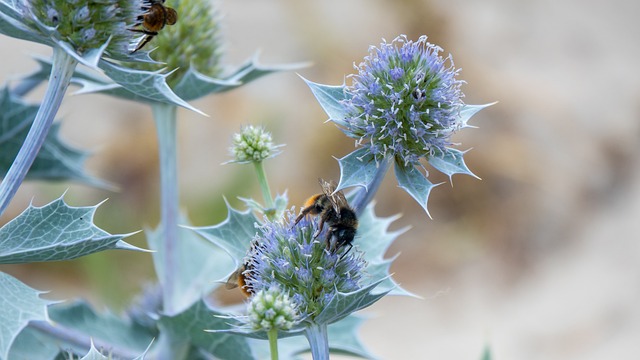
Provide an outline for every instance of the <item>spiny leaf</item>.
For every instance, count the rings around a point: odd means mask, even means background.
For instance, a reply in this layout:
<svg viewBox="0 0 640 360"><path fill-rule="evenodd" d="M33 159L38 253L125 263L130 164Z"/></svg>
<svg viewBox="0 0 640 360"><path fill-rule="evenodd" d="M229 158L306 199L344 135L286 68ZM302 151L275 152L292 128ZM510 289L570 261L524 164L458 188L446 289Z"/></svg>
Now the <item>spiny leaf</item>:
<svg viewBox="0 0 640 360"><path fill-rule="evenodd" d="M366 148L360 148L342 158L338 159L340 170L340 180L336 190L340 190L348 187L357 186L368 187L374 179L378 169L378 165L375 161L373 156L370 154Z"/></svg>
<svg viewBox="0 0 640 360"><path fill-rule="evenodd" d="M29 206L25 211L0 229L0 263L16 263L67 260L90 254L99 251L111 249L141 250L121 240L127 235L112 235L94 225L93 218L98 205L89 207L71 207L65 203L62 197L42 207Z"/></svg>
<svg viewBox="0 0 640 360"><path fill-rule="evenodd" d="M382 291L390 291L390 295L395 295L416 296L404 289L391 278L390 269L391 264L395 257L386 260L384 256L390 245L403 233L409 228L405 228L390 232L388 227L401 216L384 217L376 217L373 205L368 205L359 217L359 225L357 235L354 241L356 248L363 252L363 257L367 262L366 273L374 281L379 279L383 279L381 284L375 289Z"/></svg>
<svg viewBox="0 0 640 360"><path fill-rule="evenodd" d="M187 310L173 317L162 316L159 321L159 326L162 333L166 332L170 337L179 341L190 343L213 355L218 359L242 360L244 359L251 360L255 359L247 343L247 339L222 332L205 332L204 329L227 329L231 326L227 324L227 320L216 316L223 314L218 311L208 307L203 301L199 301Z"/></svg>
<svg viewBox="0 0 640 360"><path fill-rule="evenodd" d="M184 228L179 228L178 233L177 247L173 250L180 254L177 256L178 262L175 287L172 297L174 297L173 303L177 307L176 312L182 312L220 285L217 281L229 275L229 271L235 266L232 259L212 243L203 239L192 231ZM162 237L161 228L154 231L146 231L149 247L155 251L152 255L159 280L163 279L165 270L163 258L164 250L162 246ZM188 220L184 217L180 219L180 223L188 225Z"/></svg>
<svg viewBox="0 0 640 360"><path fill-rule="evenodd" d="M213 226L191 228L197 233L223 249L238 263L245 257L251 242L257 232L255 225L259 221L253 214L251 210L240 212L232 208L227 203L228 211L227 218L222 222Z"/></svg>
<svg viewBox="0 0 640 360"><path fill-rule="evenodd" d="M269 209L264 207L260 203L253 199L238 197L238 199L245 203L246 206L257 213L269 216L269 218L275 219L282 218L288 204L288 198L286 192L283 194L277 194L274 200L274 207Z"/></svg>
<svg viewBox="0 0 640 360"><path fill-rule="evenodd" d="M325 85L313 82L301 77L305 81L320 104L329 117L330 120L341 126L347 126L343 119L347 116L347 112L342 103L342 101L347 100L349 95L344 90L346 85L336 86Z"/></svg>
<svg viewBox="0 0 640 360"><path fill-rule="evenodd" d="M83 357L79 360L108 360L110 359L106 356L100 353L95 347L92 340L91 345L91 347L88 353Z"/></svg>
<svg viewBox="0 0 640 360"><path fill-rule="evenodd" d="M26 327L29 321L34 320L48 320L47 311L47 306L50 302L39 297L42 292L33 289L11 276L7 274L0 272L0 359L7 359L12 344L22 329Z"/></svg>
<svg viewBox="0 0 640 360"><path fill-rule="evenodd" d="M389 292L385 291L375 294L371 291L378 286L384 279L381 279L353 292L347 293L336 292L335 296L330 300L322 310L314 319L314 322L330 324L342 319L354 312L367 307L379 300Z"/></svg>
<svg viewBox="0 0 640 360"><path fill-rule="evenodd" d="M187 103L173 92L166 82L166 78L169 74L131 69L116 64L105 60L101 60L99 66L111 79L123 87L126 92L120 92L119 95L123 97L131 98L130 94L125 93L129 92L144 99L159 102L171 104L191 110L204 115L203 113ZM118 94L118 89L113 89L112 92Z"/></svg>
<svg viewBox="0 0 640 360"><path fill-rule="evenodd" d="M128 320L107 312L97 313L90 305L83 301L76 301L71 303L54 305L49 307L49 314L56 326L60 326L75 334L102 346L118 348L119 353L130 354L129 359L145 352L151 342L156 335L148 330L135 324ZM71 349L77 354L85 354L88 349L80 347L77 343L68 343L63 340L63 348Z"/></svg>
<svg viewBox="0 0 640 360"><path fill-rule="evenodd" d="M465 104L460 111L460 120L461 128L470 127L474 127L469 125L468 126L468 122L472 116L476 114L479 111L485 108L493 105L497 103L497 102L481 105L473 105Z"/></svg>
<svg viewBox="0 0 640 360"><path fill-rule="evenodd" d="M431 217L427 208L427 203L430 192L434 187L441 184L433 184L418 170L413 166L406 167L395 161L395 174L398 181L398 185L410 194L423 208L429 217Z"/></svg>
<svg viewBox="0 0 640 360"><path fill-rule="evenodd" d="M437 155L431 156L428 159L429 164L441 172L447 175L452 183L452 176L455 174L467 174L479 179L481 179L472 173L465 163L463 157L466 152L464 152L451 148L447 148L445 152Z"/></svg>
<svg viewBox="0 0 640 360"><path fill-rule="evenodd" d="M60 352L59 344L52 338L45 335L29 326L26 326L15 339L8 356L8 359L25 360L33 359L44 360L55 360L58 356Z"/></svg>
<svg viewBox="0 0 640 360"><path fill-rule="evenodd" d="M193 68L190 68L174 88L175 93L187 101L200 98L209 94L229 91L262 77L276 72L296 70L307 65L305 64L290 64L266 66L257 63L257 54L244 64L227 76L220 79L212 78L200 73Z"/></svg>
<svg viewBox="0 0 640 360"><path fill-rule="evenodd" d="M27 175L27 179L68 180L80 181L94 186L107 187L106 183L86 174L83 167L88 154L73 148L64 143L59 137L59 123L52 126L43 145ZM21 147L38 110L37 106L25 104L22 100L12 95L4 86L0 91L0 178L6 174Z"/></svg>
<svg viewBox="0 0 640 360"><path fill-rule="evenodd" d="M351 315L346 318L338 322L328 325L328 334L329 346L331 354L342 354L371 359L376 357L369 352L356 334L364 321L360 316ZM281 359L301 359L298 355L310 352L308 340L298 331L298 336L278 337L278 351ZM268 341L264 340L248 341L257 359L268 359L270 354Z"/></svg>

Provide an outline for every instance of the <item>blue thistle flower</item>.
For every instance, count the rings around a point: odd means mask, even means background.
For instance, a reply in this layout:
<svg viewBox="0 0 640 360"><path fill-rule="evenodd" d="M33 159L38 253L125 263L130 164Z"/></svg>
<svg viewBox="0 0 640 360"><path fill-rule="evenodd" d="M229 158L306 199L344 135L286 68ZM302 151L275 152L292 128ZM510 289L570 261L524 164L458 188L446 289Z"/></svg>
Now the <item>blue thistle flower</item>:
<svg viewBox="0 0 640 360"><path fill-rule="evenodd" d="M289 211L282 222L266 222L258 227L258 233L252 242L252 246L244 262L247 269L244 273L247 286L255 293L275 287L289 296L296 305L300 313L300 318L312 323L316 315L320 313L337 293L350 293L360 289L363 272L366 263L359 252L354 251L341 258L340 254L328 251L322 235L314 239L314 234L317 228L317 221L304 219L294 227L296 215Z"/></svg>
<svg viewBox="0 0 640 360"><path fill-rule="evenodd" d="M406 166L419 164L419 159L443 153L451 143L450 136L462 126L460 114L463 104L461 86L464 82L456 78L459 72L454 66L451 55L445 58L439 55L441 48L428 42L426 36L422 36L416 42L408 40L405 35L400 35L390 43L384 42L378 47L370 46L369 53L359 65L355 67L358 73L348 76L352 81L352 86L346 86L345 90L350 96L343 101L346 113L342 129L348 136L357 139L357 144L368 148L378 162L387 157L393 157Z"/></svg>
<svg viewBox="0 0 640 360"><path fill-rule="evenodd" d="M493 104L477 105L464 104L461 87L465 82L457 78L460 70L455 68L451 55L441 56L442 48L427 42L427 36L422 36L416 41L408 40L405 35L400 35L389 43L383 40L379 47L371 46L368 54L360 64L354 67L359 72L348 76L352 85L331 86L306 81L319 102L334 123L348 136L356 140L357 149L339 160L341 175L337 190L353 186L361 186L360 191L354 195L352 205L356 212L361 212L372 199L387 171L393 162L399 186L409 193L427 211L427 202L431 189L436 186L427 179L428 175L423 160L439 171L451 177L455 174L466 174L475 176L464 163L464 152L452 148L451 136L460 129L467 127L469 119L480 110Z"/></svg>

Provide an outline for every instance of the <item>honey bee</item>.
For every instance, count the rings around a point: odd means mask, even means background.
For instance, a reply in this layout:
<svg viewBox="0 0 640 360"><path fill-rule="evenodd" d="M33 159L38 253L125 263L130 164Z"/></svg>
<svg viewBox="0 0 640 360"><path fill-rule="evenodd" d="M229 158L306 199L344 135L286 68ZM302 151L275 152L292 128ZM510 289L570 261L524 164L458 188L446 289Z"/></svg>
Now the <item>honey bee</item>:
<svg viewBox="0 0 640 360"><path fill-rule="evenodd" d="M253 290L246 282L244 273L247 268L247 264L244 264L241 266L230 275L225 284L225 288L229 290L234 289L239 287L245 296L249 297L253 294Z"/></svg>
<svg viewBox="0 0 640 360"><path fill-rule="evenodd" d="M131 28L127 30L135 32L143 33L145 36L131 53L134 53L142 48L150 41L167 25L174 25L177 21L177 13L173 8L165 7L164 4L165 0L144 0L143 3L142 10L147 11L142 15L138 16L137 22L134 27L142 26L142 29Z"/></svg>
<svg viewBox="0 0 640 360"><path fill-rule="evenodd" d="M298 217L295 219L294 226L297 225L302 218L309 214L314 215L319 215L320 219L318 229L313 237L317 239L325 224L328 226L326 237L327 249L338 252L337 251L345 246L350 246L342 256L343 258L351 249L358 225L358 220L355 212L349 205L342 191L335 191L336 187L335 183L319 179L322 192L311 197L305 202L304 207ZM335 237L335 244L331 243Z"/></svg>

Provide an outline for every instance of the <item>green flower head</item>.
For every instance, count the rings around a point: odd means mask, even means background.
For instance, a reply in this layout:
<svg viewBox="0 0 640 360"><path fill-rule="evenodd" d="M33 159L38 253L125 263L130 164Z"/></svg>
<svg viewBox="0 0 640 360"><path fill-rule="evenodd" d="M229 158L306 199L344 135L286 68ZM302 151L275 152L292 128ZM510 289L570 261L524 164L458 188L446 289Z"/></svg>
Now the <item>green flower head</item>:
<svg viewBox="0 0 640 360"><path fill-rule="evenodd" d="M26 23L46 38L52 38L56 42L64 44L75 50L78 54L82 55L91 50L104 48L104 53L116 58L124 56L130 52L139 40L140 36L129 29L136 25L145 12L144 5L148 0L36 0L29 0L22 4L22 10Z"/></svg>
<svg viewBox="0 0 640 360"><path fill-rule="evenodd" d="M222 69L220 65L221 54L220 25L219 17L209 1L199 0L183 0L172 4L180 19L169 29L162 30L147 47L156 48L152 53L152 58L163 64L137 63L137 67L144 70L157 70L164 68L175 71L168 76L168 83L172 87L179 82L191 67L202 74L214 78L220 75Z"/></svg>
<svg viewBox="0 0 640 360"><path fill-rule="evenodd" d="M260 162L268 158L276 156L279 152L278 148L279 148L283 145L274 145L272 139L271 134L262 127L250 126L243 127L239 133L234 134L232 147L230 148L230 152L234 159L229 162L241 163Z"/></svg>
<svg viewBox="0 0 640 360"><path fill-rule="evenodd" d="M284 293L277 287L273 287L268 289L262 290L252 296L248 306L247 317L248 315L248 323L253 330L263 330L268 331L273 329L284 330L290 330L299 320L298 310L288 294Z"/></svg>

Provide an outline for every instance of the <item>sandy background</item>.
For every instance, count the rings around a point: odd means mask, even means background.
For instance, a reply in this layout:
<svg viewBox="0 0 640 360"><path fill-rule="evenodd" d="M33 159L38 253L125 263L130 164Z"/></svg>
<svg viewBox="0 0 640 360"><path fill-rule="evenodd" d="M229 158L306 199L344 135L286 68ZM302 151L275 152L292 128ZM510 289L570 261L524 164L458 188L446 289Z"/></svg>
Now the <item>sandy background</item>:
<svg viewBox="0 0 640 360"><path fill-rule="evenodd" d="M632 1L461 1L378 0L305 2L289 0L269 1L217 1L224 15L227 65L236 65L260 49L263 64L310 61L315 65L299 72L309 80L338 85L366 53L368 46L404 33L415 40L421 33L453 54L456 65L462 68L467 104L500 102L473 118L479 129L467 129L455 136L462 149L474 148L465 158L482 182L469 177L454 177L454 187L442 186L433 191L429 206L433 220L428 219L410 197L396 187L390 175L376 199L380 215L405 214L393 227L413 226L394 245L388 254L402 253L393 266L396 279L423 299L388 297L365 312L371 318L361 333L364 342L382 359L478 359L486 343L491 346L495 359L640 359L640 221L640 162L639 151L640 73L637 69L640 3ZM259 196L249 168L218 165L227 159L228 137L244 123L265 124L273 131L276 142L288 144L284 153L266 165L273 189L287 190L292 204L299 204L316 190L316 177L338 178L338 166L331 156L343 156L352 150L352 142L331 125L305 85L294 73L275 74L234 92L193 102L211 118L180 110L179 126L182 203L196 225L212 224L222 219L223 195ZM96 152L87 164L91 172L120 186L119 193L92 189L82 185L30 183L23 187L0 223L18 214L33 197L36 204L45 204L68 188L67 201L75 205L89 205L110 197L97 214L97 223L110 232L130 232L158 222L156 143L150 111L146 106L95 95L67 97L59 114L63 120L63 136L72 145ZM153 273L148 255L109 252L71 262L0 268L41 289L52 289L53 298L88 296L96 303L122 308ZM50 55L50 49L1 36L0 83L35 69L30 54ZM35 102L43 95L41 88L29 97ZM132 242L144 246L144 238L138 234ZM447 180L434 174L433 182Z"/></svg>

